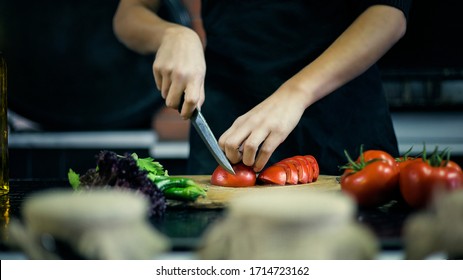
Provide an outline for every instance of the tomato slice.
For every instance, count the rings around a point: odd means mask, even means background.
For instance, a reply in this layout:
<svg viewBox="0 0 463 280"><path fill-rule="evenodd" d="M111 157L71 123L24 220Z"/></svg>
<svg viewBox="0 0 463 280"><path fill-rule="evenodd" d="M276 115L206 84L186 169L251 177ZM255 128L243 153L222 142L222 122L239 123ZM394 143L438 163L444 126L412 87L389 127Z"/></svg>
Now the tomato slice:
<svg viewBox="0 0 463 280"><path fill-rule="evenodd" d="M286 183L287 175L286 170L282 166L272 165L260 173L257 178L258 181L264 184L268 184L285 185Z"/></svg>
<svg viewBox="0 0 463 280"><path fill-rule="evenodd" d="M280 161L275 164L276 166L280 166L284 168L286 172L286 183L289 184L293 185L298 183L298 172L297 168L293 163L289 162L284 162Z"/></svg>
<svg viewBox="0 0 463 280"><path fill-rule="evenodd" d="M298 171L298 183L303 184L308 183L309 179L309 172L308 170L306 161L295 157L290 157L292 158L287 158L281 161L283 162L287 162L291 163L295 165Z"/></svg>
<svg viewBox="0 0 463 280"><path fill-rule="evenodd" d="M310 162L313 170L313 182L317 181L317 180L319 176L319 166L317 161L315 157L311 155L305 155L304 157Z"/></svg>
<svg viewBox="0 0 463 280"><path fill-rule="evenodd" d="M307 174L307 183L309 183L313 182L314 178L313 169L311 161L310 161L304 156L299 155L297 156L292 157L295 158L302 162L306 170Z"/></svg>

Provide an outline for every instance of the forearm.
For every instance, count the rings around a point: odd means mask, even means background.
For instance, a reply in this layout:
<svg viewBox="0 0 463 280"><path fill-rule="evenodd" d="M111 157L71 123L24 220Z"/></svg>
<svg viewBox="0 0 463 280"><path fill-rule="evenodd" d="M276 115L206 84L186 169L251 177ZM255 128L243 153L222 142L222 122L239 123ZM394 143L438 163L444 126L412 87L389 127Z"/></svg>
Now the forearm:
<svg viewBox="0 0 463 280"><path fill-rule="evenodd" d="M309 107L312 104L361 74L375 63L404 35L406 27L406 21L405 17L401 11L392 7L379 5L370 7L361 15L357 19L326 51L310 64L285 83L284 87L289 88L289 92L302 95L301 100L303 100L305 108Z"/></svg>
<svg viewBox="0 0 463 280"><path fill-rule="evenodd" d="M129 48L142 54L155 53L158 49L166 32L175 28L185 28L176 24L168 22L157 16L156 12L160 4L160 0L121 0L113 19L113 24L114 32L118 39Z"/></svg>

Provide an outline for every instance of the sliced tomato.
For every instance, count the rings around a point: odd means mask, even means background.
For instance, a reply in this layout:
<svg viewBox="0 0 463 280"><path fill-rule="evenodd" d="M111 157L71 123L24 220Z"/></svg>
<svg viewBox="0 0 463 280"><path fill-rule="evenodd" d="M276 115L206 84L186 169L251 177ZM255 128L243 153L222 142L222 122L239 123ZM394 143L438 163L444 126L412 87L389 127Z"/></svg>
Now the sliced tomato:
<svg viewBox="0 0 463 280"><path fill-rule="evenodd" d="M310 171L308 169L307 162L306 161L296 157L291 157L283 160L281 161L284 162L288 162L292 163L297 167L298 173L298 183L303 184L308 183L309 181L309 173Z"/></svg>
<svg viewBox="0 0 463 280"><path fill-rule="evenodd" d="M305 155L304 157L310 162L312 167L313 173L313 182L317 181L317 180L319 176L319 172L320 172L318 163L316 159L313 155Z"/></svg>
<svg viewBox="0 0 463 280"><path fill-rule="evenodd" d="M286 172L286 184L288 184L293 185L298 183L298 172L297 168L293 163L289 162L283 162L281 161L279 162L274 165L279 166L280 166L284 168Z"/></svg>
<svg viewBox="0 0 463 280"><path fill-rule="evenodd" d="M285 180L285 184L290 185L312 183L310 182L316 181L319 175L319 169L318 164L315 158L311 155L297 155L292 157L286 158L268 167L260 173L266 176L272 175L270 183L278 181L278 184L281 184L283 176L281 174L284 169L286 178ZM270 169L272 172L267 173L267 169ZM274 168L274 166L278 167L280 168ZM275 177L279 177L276 180Z"/></svg>
<svg viewBox="0 0 463 280"><path fill-rule="evenodd" d="M257 179L259 183L267 184L284 185L286 184L287 175L286 170L281 166L273 165L267 168L258 175Z"/></svg>
<svg viewBox="0 0 463 280"><path fill-rule="evenodd" d="M211 182L213 185L229 187L250 187L255 185L256 181L256 174L252 168L242 163L232 165L234 172L235 170L235 175L229 173L219 165L214 171L211 177Z"/></svg>
<svg viewBox="0 0 463 280"><path fill-rule="evenodd" d="M300 155L296 156L293 157L296 158L300 160L301 161L305 162L305 164L307 168L308 179L308 183L310 183L314 181L314 172L311 161L309 161L307 157Z"/></svg>

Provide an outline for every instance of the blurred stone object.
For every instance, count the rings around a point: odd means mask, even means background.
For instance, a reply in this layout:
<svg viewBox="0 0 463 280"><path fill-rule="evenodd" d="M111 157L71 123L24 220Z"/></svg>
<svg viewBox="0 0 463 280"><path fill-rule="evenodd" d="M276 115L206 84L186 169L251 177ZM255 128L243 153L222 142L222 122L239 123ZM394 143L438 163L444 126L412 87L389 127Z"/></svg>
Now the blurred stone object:
<svg viewBox="0 0 463 280"><path fill-rule="evenodd" d="M148 201L141 194L126 190L114 189L97 189L85 191L61 190L43 191L30 197L24 202L22 214L22 221L12 219L9 229L9 243L14 247L20 248L31 259L151 259L170 248L168 239L152 227L148 219Z"/></svg>
<svg viewBox="0 0 463 280"><path fill-rule="evenodd" d="M403 232L406 259L425 259L434 254L443 253L450 259L463 259L463 190L455 190L451 192L444 192L436 194L430 206L426 209L411 215L405 222Z"/></svg>
<svg viewBox="0 0 463 280"><path fill-rule="evenodd" d="M337 259L375 259L379 246L376 238L368 229L354 220L355 204L350 198L340 193L300 192L269 190L241 196L231 201L226 215L210 227L203 237L203 241L197 253L200 259L320 259L324 260Z"/></svg>

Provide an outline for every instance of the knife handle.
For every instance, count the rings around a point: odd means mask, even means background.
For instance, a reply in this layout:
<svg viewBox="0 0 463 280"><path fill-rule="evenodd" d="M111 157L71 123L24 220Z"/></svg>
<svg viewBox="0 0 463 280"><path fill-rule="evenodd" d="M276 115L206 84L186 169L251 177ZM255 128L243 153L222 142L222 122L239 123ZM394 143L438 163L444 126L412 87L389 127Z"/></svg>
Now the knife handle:
<svg viewBox="0 0 463 280"><path fill-rule="evenodd" d="M183 104L185 99L184 97L185 93L183 93L181 97L180 103L178 107L178 111L180 114L183 107Z"/></svg>
<svg viewBox="0 0 463 280"><path fill-rule="evenodd" d="M185 99L185 92L181 97L180 103L177 110L178 110L179 114L181 113ZM196 110L197 112L197 109L195 109L192 114L193 116Z"/></svg>

